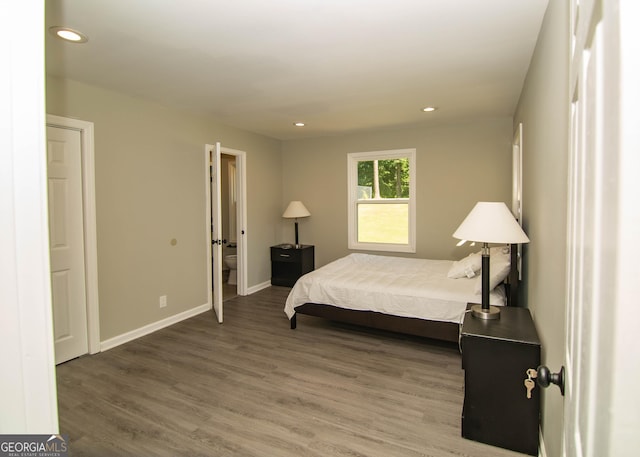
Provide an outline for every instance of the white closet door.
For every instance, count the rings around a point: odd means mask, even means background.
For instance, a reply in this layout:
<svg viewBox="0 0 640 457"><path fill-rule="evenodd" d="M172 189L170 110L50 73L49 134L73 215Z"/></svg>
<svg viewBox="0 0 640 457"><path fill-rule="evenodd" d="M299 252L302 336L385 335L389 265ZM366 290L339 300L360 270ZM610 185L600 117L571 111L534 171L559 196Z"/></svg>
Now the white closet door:
<svg viewBox="0 0 640 457"><path fill-rule="evenodd" d="M81 137L80 131L53 127L47 127L47 159L51 278L53 310L55 353L56 363L60 363L87 353L88 347L85 278L83 209L82 200Z"/></svg>

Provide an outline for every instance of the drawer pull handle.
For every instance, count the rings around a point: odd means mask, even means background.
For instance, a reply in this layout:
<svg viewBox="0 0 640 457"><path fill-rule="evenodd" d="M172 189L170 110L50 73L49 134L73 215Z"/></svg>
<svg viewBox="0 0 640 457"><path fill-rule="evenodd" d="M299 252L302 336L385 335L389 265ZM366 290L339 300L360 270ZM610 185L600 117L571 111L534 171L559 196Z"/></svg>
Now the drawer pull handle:
<svg viewBox="0 0 640 457"><path fill-rule="evenodd" d="M290 257L290 255L286 254L280 254L280 257L286 257L286 258Z"/></svg>

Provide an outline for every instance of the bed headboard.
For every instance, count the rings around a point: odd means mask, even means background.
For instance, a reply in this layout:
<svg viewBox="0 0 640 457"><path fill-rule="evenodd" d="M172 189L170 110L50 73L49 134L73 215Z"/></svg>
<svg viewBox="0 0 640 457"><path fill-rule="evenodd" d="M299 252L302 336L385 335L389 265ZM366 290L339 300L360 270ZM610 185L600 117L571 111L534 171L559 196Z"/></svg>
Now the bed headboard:
<svg viewBox="0 0 640 457"><path fill-rule="evenodd" d="M518 254L519 244L511 244L510 255L510 262L511 268L506 282L507 290L507 306L518 306L518 289L520 278L519 271Z"/></svg>

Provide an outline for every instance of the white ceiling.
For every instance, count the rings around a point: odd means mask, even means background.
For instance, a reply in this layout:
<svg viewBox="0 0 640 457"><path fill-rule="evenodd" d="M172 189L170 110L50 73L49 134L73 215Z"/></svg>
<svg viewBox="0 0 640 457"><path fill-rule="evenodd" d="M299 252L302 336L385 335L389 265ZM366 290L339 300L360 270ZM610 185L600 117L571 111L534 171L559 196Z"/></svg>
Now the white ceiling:
<svg viewBox="0 0 640 457"><path fill-rule="evenodd" d="M109 0L46 0L46 27L67 26L84 32L90 40L84 44L65 43L46 33L47 73L149 99L168 106L205 113L227 124L280 139L334 135L357 130L377 129L481 117L509 116L514 113L548 0ZM421 107L432 104L440 108L433 114L422 113ZM295 120L307 123L305 128L293 127Z"/></svg>

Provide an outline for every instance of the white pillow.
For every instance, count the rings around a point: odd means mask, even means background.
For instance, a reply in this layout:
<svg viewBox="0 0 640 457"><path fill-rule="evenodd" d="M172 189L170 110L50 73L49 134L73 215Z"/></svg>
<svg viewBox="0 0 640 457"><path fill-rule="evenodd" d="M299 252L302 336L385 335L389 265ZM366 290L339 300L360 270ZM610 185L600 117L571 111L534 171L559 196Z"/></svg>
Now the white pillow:
<svg viewBox="0 0 640 457"><path fill-rule="evenodd" d="M481 269L481 257L480 253L473 253L458 261L454 262L446 276L451 279L466 278L471 278L476 276Z"/></svg>
<svg viewBox="0 0 640 457"><path fill-rule="evenodd" d="M489 274L490 272L489 283L489 290L491 291L507 277L510 271L510 251L508 247L502 248L491 248L490 257ZM479 275L475 285L475 293L479 295L482 291L482 275Z"/></svg>
<svg viewBox="0 0 640 457"><path fill-rule="evenodd" d="M504 245L502 246L491 247L490 250L490 256L499 255L510 256L510 252L511 248L510 245Z"/></svg>

